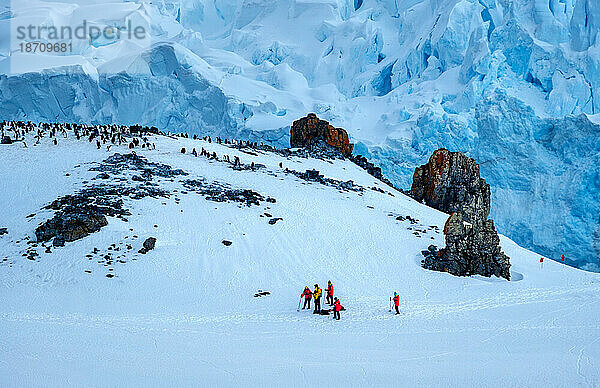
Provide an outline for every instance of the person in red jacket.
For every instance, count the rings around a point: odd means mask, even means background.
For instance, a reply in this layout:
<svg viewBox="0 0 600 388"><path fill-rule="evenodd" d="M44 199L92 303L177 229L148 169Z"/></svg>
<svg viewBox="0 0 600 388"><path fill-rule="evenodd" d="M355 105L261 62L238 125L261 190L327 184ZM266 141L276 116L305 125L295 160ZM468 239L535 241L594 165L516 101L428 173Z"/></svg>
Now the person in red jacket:
<svg viewBox="0 0 600 388"><path fill-rule="evenodd" d="M395 293L394 291L394 295L393 299L395 307L396 315L400 314L399 312L399 308L400 298L396 291Z"/></svg>
<svg viewBox="0 0 600 388"><path fill-rule="evenodd" d="M341 303L337 297L335 297L334 308L334 319L339 320L340 320Z"/></svg>
<svg viewBox="0 0 600 388"><path fill-rule="evenodd" d="M306 309L306 308L310 309L310 302L312 298L312 293L309 288L310 287L306 286L302 294L301 293L301 297L304 297L304 305L302 309Z"/></svg>
<svg viewBox="0 0 600 388"><path fill-rule="evenodd" d="M332 305L334 303L333 294L334 296L334 291L333 286L331 281L329 279L327 289L327 296L326 301L328 305Z"/></svg>

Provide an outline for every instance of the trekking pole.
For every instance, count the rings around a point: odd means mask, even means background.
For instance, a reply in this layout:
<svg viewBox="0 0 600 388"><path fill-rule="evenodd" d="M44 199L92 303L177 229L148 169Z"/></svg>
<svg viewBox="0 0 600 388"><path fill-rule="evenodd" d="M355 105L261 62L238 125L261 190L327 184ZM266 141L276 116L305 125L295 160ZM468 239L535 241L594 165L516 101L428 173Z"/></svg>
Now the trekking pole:
<svg viewBox="0 0 600 388"><path fill-rule="evenodd" d="M391 303L392 299L393 298L389 297L389 312L393 311L392 310L392 306Z"/></svg>
<svg viewBox="0 0 600 388"><path fill-rule="evenodd" d="M302 301L302 298L300 298L299 304L297 310L297 312L299 312Z"/></svg>

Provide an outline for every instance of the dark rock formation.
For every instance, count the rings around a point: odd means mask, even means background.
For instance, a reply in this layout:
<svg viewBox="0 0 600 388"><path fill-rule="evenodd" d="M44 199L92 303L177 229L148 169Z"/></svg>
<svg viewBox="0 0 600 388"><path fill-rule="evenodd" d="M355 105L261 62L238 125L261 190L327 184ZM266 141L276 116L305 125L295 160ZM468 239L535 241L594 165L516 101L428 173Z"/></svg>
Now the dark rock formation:
<svg viewBox="0 0 600 388"><path fill-rule="evenodd" d="M292 148L306 148L319 147L320 144L324 143L338 150L344 155L351 155L354 146L349 141L348 133L343 128L336 128L331 125L327 121L321 120L313 113L309 113L307 117L302 118L294 122L291 128L290 137L291 135L290 144Z"/></svg>
<svg viewBox="0 0 600 388"><path fill-rule="evenodd" d="M349 143L349 138L347 132L343 129L334 127L324 120L320 120L314 113L309 113L308 115L294 122L291 128L290 135L290 144L292 148L300 148L300 150L289 150L287 149L275 151L285 156L292 154L295 156L321 158L348 158L357 165L365 170L371 175L397 190L404 193L404 191L397 188L388 179L384 177L380 167L376 166L361 155L352 155L354 144Z"/></svg>
<svg viewBox="0 0 600 388"><path fill-rule="evenodd" d="M8 229L6 228L0 228L0 236L1 236L8 233Z"/></svg>
<svg viewBox="0 0 600 388"><path fill-rule="evenodd" d="M150 162L145 158L134 153L124 154L115 153L102 162L99 166L90 169L90 171L109 172L115 174L119 174L124 170L128 170L140 172L142 177L146 180L151 180L152 176L157 176L165 178L172 178L178 176L184 176L188 175L186 172L180 169L173 169L168 165Z"/></svg>
<svg viewBox="0 0 600 388"><path fill-rule="evenodd" d="M140 199L148 197L157 198L165 198L169 196L168 192L152 186L142 186L132 187L108 185L95 185L83 189L76 193L58 198L44 209L57 211L52 218L37 227L35 232L37 241L44 242L55 238L54 246L64 241L69 242L77 240L97 231L108 224L106 216L115 217L127 222L127 216L131 215L128 209L124 208L123 198Z"/></svg>
<svg viewBox="0 0 600 388"><path fill-rule="evenodd" d="M53 246L57 247L61 247L65 246L65 239L62 235L58 235L54 238L53 242Z"/></svg>
<svg viewBox="0 0 600 388"><path fill-rule="evenodd" d="M501 251L500 240L492 220L488 220L470 225L464 223L461 213L453 213L447 221L444 228L446 247L440 251L432 245L422 253L425 258L423 262L423 268L450 273L457 276L467 276L477 274L489 277L493 275L510 280L510 265L509 258Z"/></svg>
<svg viewBox="0 0 600 388"><path fill-rule="evenodd" d="M306 170L306 171L303 175L305 180L309 180L316 181L322 178L324 178L323 177L318 170L317 170L311 169L313 170Z"/></svg>
<svg viewBox="0 0 600 388"><path fill-rule="evenodd" d="M38 242L42 242L47 241L58 236L64 241L75 241L99 230L108 224L106 217L102 214L94 212L80 212L82 213L63 214L59 217L54 217L38 227L35 232L36 236Z"/></svg>
<svg viewBox="0 0 600 388"><path fill-rule="evenodd" d="M143 247L149 251L150 250L154 249L156 242L156 238L152 237L150 237L146 239L143 244Z"/></svg>
<svg viewBox="0 0 600 388"><path fill-rule="evenodd" d="M154 249L157 240L153 237L149 237L144 241L143 246L138 252L142 254L145 254L150 251Z"/></svg>
<svg viewBox="0 0 600 388"><path fill-rule="evenodd" d="M381 168L368 161L368 159L361 155L355 156L350 156L350 160L360 167L364 169L367 173L381 181L391 187L398 191L406 194L403 190L396 188L383 174Z"/></svg>
<svg viewBox="0 0 600 388"><path fill-rule="evenodd" d="M8 136L3 136L0 141L0 144L4 144L9 145L13 143L12 139Z"/></svg>
<svg viewBox="0 0 600 388"><path fill-rule="evenodd" d="M450 152L445 149L439 149L433 153L428 163L416 169L413 178L413 184L411 190L411 196L416 200L441 211L448 213L461 212L465 221L474 223L478 220L487 220L490 212L490 186L480 176L479 165L472 159L459 152Z"/></svg>
<svg viewBox="0 0 600 388"><path fill-rule="evenodd" d="M186 180L182 182L183 186L190 191L204 196L206 200L217 202L237 202L249 207L253 205L260 206L261 201L266 201L270 203L276 203L275 199L270 197L265 198L264 196L250 189L233 189L222 183L216 182L209 183L203 178L192 180Z"/></svg>
<svg viewBox="0 0 600 388"><path fill-rule="evenodd" d="M276 217L277 218L273 218L268 221L269 224L271 225L275 225L278 221L282 220L282 218Z"/></svg>
<svg viewBox="0 0 600 388"><path fill-rule="evenodd" d="M227 246L231 246L232 244L232 242L227 240L223 240L222 243L223 245Z"/></svg>
<svg viewBox="0 0 600 388"><path fill-rule="evenodd" d="M445 149L439 149L433 153L428 163L415 170L411 192L412 197L432 207L447 213L452 213L444 228L446 247L438 251L436 246L430 246L428 250L423 252L423 267L428 269L447 272L459 276L467 276L477 274L489 277L493 275L510 280L510 260L501 250L499 237L492 220L488 220L490 209L490 186L480 176L479 165L472 159L459 152L450 152Z"/></svg>
<svg viewBox="0 0 600 388"><path fill-rule="evenodd" d="M351 180L345 181L341 181L329 178L324 177L318 170L307 170L304 172L300 172L295 170L291 170L287 168L284 171L289 174L295 175L297 177L308 182L312 182L319 183L323 185L333 187L341 191L346 191L363 192L365 187L356 184Z"/></svg>

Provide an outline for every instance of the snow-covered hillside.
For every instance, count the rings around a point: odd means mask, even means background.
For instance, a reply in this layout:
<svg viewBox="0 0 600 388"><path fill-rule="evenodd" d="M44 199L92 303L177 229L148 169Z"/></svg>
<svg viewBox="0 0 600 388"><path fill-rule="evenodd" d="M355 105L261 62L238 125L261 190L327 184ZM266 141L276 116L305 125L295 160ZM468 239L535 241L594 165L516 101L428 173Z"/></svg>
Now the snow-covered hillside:
<svg viewBox="0 0 600 388"><path fill-rule="evenodd" d="M155 173L144 183L135 164L110 167L113 154L130 155L127 145L97 148L95 142L77 141L70 132L69 138L57 137L58 146L45 136L37 146L31 135L22 143L1 146L0 226L9 232L0 237L0 380L3 386L215 386L262 386L286 383L296 386L597 386L600 382L600 324L600 276L548 260L541 267L539 256L502 237L503 250L511 257L511 281L484 277L461 278L420 268L421 251L431 244L443 245L442 227L448 216L420 204L385 185L349 161L310 159L183 138L153 136L148 139L157 149L134 149L137 154L164 171L183 170L175 175ZM58 198L94 185L147 188L165 191L167 196L123 197L123 208L130 210L126 221L112 216L100 231L47 252L42 244L33 244L35 228L55 213L43 208ZM318 283L323 287L331 280L344 307L341 321L296 310L302 288ZM215 202L203 187L253 190L259 203ZM319 170L332 185L303 180L291 171ZM402 297L400 316L389 313L389 296L396 290ZM136 252L150 235L157 238L156 248L145 255ZM255 169L233 169L224 156L248 166L254 161ZM191 155L193 150L215 153L218 159ZM258 290L270 291L270 296L253 297Z"/></svg>
<svg viewBox="0 0 600 388"><path fill-rule="evenodd" d="M233 0L168 0L148 2L82 2L78 5L15 0L1 13L0 28L5 31L31 22L46 25L75 25L84 19L106 25L120 25L130 21L151 26L151 42L91 40L78 43L70 57L24 54L9 45L9 33L2 37L0 89L0 118L45 121L142 123L165 129L262 140L286 147L289 124L312 110L335 125L345 127L358 144L354 149L382 166L386 175L402 187L408 187L414 167L424 162L434 149L441 147L462 151L482 163L482 173L494 189L492 215L501 231L519 243L556 259L564 253L571 264L598 271L600 225L599 116L600 102L594 92L600 85L599 23L600 7L592 0L519 1L515 0L310 0Z"/></svg>

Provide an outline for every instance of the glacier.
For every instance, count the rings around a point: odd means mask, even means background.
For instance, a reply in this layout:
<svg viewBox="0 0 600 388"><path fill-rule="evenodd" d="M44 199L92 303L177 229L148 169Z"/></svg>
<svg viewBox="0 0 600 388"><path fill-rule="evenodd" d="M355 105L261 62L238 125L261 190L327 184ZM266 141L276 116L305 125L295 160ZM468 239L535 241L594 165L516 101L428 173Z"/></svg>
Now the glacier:
<svg viewBox="0 0 600 388"><path fill-rule="evenodd" d="M521 245L558 260L563 253L571 265L600 272L600 98L596 95L600 82L600 5L591 0L310 0L167 0L151 2L94 1L73 3L16 0L0 9L0 31L11 31L0 38L0 119L154 125L166 131L252 139L280 146L289 146L289 124L309 111L347 130L356 144L355 151L373 160L399 187L409 187L415 167L425 162L433 150L440 147L464 152L480 162L482 174L492 186L492 216L501 232ZM64 25L84 19L101 23L121 23L128 20L147 21L151 26L151 43L91 41L78 44L71 56L21 54L14 46L13 28L33 18L44 25Z"/></svg>

